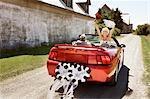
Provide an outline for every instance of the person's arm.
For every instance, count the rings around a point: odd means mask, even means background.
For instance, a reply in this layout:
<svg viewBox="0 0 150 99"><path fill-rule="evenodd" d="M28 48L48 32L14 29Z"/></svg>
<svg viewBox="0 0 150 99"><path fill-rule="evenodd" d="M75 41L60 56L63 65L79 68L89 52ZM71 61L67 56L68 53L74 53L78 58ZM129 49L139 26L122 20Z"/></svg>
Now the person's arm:
<svg viewBox="0 0 150 99"><path fill-rule="evenodd" d="M97 23L96 24L96 20L95 19L94 24L96 29L99 36L100 41L101 39L101 33Z"/></svg>

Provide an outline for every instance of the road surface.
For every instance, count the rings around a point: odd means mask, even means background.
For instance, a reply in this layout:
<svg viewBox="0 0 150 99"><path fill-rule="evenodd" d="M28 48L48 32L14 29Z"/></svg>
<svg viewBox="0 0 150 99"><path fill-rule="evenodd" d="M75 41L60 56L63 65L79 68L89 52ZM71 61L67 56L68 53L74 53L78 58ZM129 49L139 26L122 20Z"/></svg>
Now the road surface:
<svg viewBox="0 0 150 99"><path fill-rule="evenodd" d="M142 82L142 77L144 69L142 58L141 47L141 41L140 37L133 35L129 34L131 35L126 35L120 42L124 43L126 44L125 53L125 58L124 65L121 70L119 76L119 80L116 86L114 87L109 86L102 84L90 83L86 83L79 85L77 89L75 91L75 98L80 99L93 99L91 98L98 99L105 99L103 98L112 99L118 99L122 98L127 99L148 99L146 95L146 87ZM46 99L47 94L49 87L52 83L54 79L48 75L46 66L42 67L32 71L28 72L18 76L4 81L0 83L0 89L1 93L0 95L0 99ZM128 86L133 89L133 91L131 95L124 95L126 94L127 86L130 85ZM129 80L129 84L128 83L128 78Z"/></svg>

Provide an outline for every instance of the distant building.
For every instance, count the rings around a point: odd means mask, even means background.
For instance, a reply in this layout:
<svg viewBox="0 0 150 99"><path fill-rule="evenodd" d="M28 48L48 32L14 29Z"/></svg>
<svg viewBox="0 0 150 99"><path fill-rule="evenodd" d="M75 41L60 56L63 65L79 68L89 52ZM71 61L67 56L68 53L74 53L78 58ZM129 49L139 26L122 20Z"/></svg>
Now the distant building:
<svg viewBox="0 0 150 99"><path fill-rule="evenodd" d="M133 25L132 24L128 24L124 22L123 23L123 30L120 32L123 34L127 34L132 32Z"/></svg>
<svg viewBox="0 0 150 99"><path fill-rule="evenodd" d="M75 0L0 0L0 49L11 48L15 48L18 46L35 46L40 45L44 43L55 43L59 42L70 41L75 38L77 38L79 34L86 33L90 33L94 30L93 21L95 18L90 15L89 14L89 7L91 3L90 0L80 0L80 2L79 2Z"/></svg>

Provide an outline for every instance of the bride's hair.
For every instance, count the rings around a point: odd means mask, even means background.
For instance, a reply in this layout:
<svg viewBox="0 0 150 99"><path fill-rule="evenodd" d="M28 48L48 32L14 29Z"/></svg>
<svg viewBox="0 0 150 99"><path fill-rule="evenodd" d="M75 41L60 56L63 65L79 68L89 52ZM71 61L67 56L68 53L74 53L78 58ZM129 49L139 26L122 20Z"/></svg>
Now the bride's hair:
<svg viewBox="0 0 150 99"><path fill-rule="evenodd" d="M105 30L107 33L110 33L109 29L106 27L104 28L102 28L101 33L103 34Z"/></svg>
<svg viewBox="0 0 150 99"><path fill-rule="evenodd" d="M103 39L103 35L105 31L106 32L109 34L107 36L109 41L111 39L111 35L110 30L106 27L104 28L102 28L101 33L101 39Z"/></svg>

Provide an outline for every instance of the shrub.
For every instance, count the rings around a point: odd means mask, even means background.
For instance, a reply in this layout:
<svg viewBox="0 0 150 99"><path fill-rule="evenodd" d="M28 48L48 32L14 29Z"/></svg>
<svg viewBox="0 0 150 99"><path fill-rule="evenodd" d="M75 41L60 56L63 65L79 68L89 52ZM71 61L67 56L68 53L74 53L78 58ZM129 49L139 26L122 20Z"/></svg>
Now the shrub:
<svg viewBox="0 0 150 99"><path fill-rule="evenodd" d="M120 36L120 34L121 30L117 28L114 28L112 35L113 36Z"/></svg>
<svg viewBox="0 0 150 99"><path fill-rule="evenodd" d="M150 25L149 24L146 24L142 25L138 25L136 31L134 32L138 35L146 35L146 36L150 34Z"/></svg>

